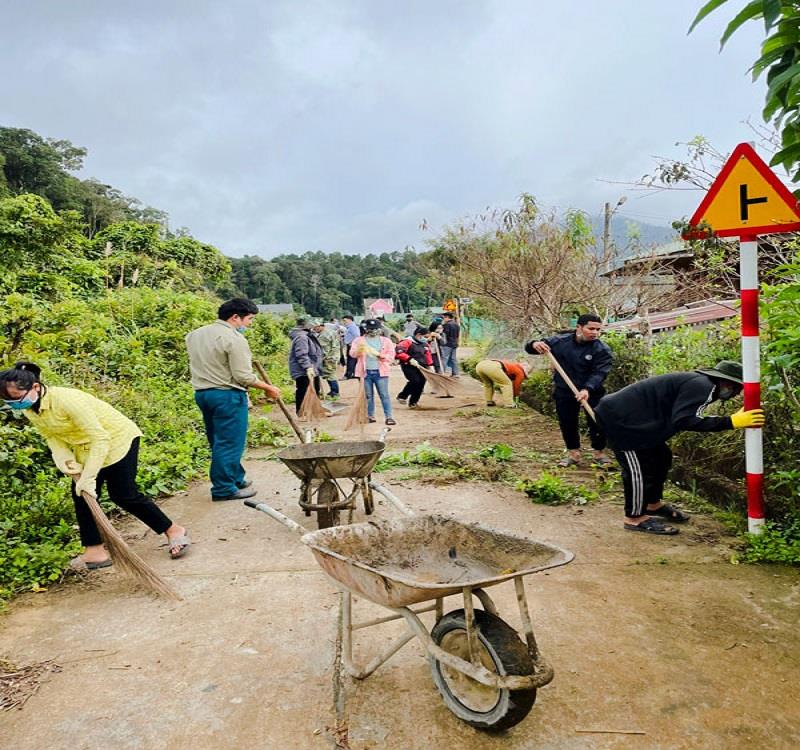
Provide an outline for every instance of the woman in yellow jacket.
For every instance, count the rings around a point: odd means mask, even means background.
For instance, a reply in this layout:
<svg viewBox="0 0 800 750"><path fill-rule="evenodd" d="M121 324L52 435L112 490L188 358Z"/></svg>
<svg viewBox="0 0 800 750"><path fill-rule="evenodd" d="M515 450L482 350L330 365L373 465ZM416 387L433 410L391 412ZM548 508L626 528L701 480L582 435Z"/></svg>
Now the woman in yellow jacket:
<svg viewBox="0 0 800 750"><path fill-rule="evenodd" d="M57 386L47 387L40 381L40 368L31 362L18 362L13 368L0 372L0 396L11 410L21 411L45 438L58 469L73 479L72 494L81 539L86 551L73 563L89 570L106 567L112 564L87 504L80 495L84 492L97 497L105 483L111 501L141 520L157 533L167 535L170 557L179 558L186 552L190 544L185 528L173 523L154 502L140 492L136 483L139 444L142 433L134 423L107 403L79 390Z"/></svg>

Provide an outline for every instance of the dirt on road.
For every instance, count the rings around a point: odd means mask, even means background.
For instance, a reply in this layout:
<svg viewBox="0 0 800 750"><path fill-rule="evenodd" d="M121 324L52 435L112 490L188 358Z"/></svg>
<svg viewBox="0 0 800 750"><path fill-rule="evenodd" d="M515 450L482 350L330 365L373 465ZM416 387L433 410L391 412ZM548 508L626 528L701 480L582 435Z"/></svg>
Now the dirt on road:
<svg viewBox="0 0 800 750"><path fill-rule="evenodd" d="M457 720L445 707L434 686L423 650L413 641L364 682L342 674L339 593L292 531L240 503L211 503L206 482L164 501L167 512L190 529L194 545L186 558L172 562L159 538L133 521L121 525L128 541L185 597L182 603L165 602L136 591L112 568L40 593L19 597L0 621L0 657L21 665L53 660L62 670L51 673L23 709L0 713L0 746L20 750L148 750L189 746L194 750L351 748L427 749L634 748L800 748L800 639L800 574L790 568L731 564L733 540L713 518L697 513L677 537L663 538L623 532L620 498L603 473L587 469L563 474L570 481L601 491L602 500L584 505L538 506L507 482L471 479L416 466L382 472L379 479L418 513L439 513L519 533L574 551L572 564L525 578L538 643L555 670L554 682L540 690L533 711L519 725L500 735L486 735ZM466 378L463 395L448 400L425 395L417 411L395 403L398 424L388 438L387 454L424 443L461 455L501 442L514 447L513 472L530 477L552 467L562 451L555 423L529 410L484 409L480 386ZM245 464L261 498L312 531L316 523L297 507L299 482L267 449L249 453ZM355 633L355 651L360 660L375 654L404 626L391 623ZM521 631L513 587L507 584L491 589L501 615ZM359 437L343 431L346 415L327 419L323 429L338 437ZM361 600L355 606L357 619L382 616L386 611ZM376 517L389 519L397 513L384 501L377 503ZM344 383L345 402L353 399L356 383ZM456 598L445 601L445 611L462 607ZM391 392L398 392L402 376L394 372ZM365 429L365 436L377 436L380 424ZM421 617L432 627L432 612Z"/></svg>

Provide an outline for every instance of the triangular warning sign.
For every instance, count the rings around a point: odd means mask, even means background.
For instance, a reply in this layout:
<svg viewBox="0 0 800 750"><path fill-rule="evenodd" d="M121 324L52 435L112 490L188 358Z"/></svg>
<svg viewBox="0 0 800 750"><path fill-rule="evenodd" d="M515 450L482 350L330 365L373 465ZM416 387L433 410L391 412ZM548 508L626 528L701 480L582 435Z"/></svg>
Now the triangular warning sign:
<svg viewBox="0 0 800 750"><path fill-rule="evenodd" d="M689 222L693 228L704 222L710 225L717 236L748 236L800 230L800 206L797 199L785 186L748 143L737 145ZM692 238L703 236L702 232L687 232L683 237Z"/></svg>

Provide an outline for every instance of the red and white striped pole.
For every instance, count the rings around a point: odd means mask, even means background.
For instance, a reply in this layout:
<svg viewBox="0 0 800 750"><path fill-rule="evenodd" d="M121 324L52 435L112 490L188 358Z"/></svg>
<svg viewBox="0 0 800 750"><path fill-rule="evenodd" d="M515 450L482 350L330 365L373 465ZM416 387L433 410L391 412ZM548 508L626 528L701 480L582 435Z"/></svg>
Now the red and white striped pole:
<svg viewBox="0 0 800 750"><path fill-rule="evenodd" d="M740 236L741 336L744 410L761 409L760 376L759 312L758 252L757 236ZM763 432L761 428L749 428L744 430L748 513L748 532L759 534L765 521L765 510L763 492Z"/></svg>

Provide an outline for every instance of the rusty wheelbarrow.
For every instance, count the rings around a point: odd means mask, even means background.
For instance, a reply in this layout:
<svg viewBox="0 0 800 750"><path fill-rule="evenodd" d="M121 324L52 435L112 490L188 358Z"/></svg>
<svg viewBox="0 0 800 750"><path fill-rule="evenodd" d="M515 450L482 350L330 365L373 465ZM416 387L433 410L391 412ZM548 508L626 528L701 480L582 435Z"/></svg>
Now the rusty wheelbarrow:
<svg viewBox="0 0 800 750"><path fill-rule="evenodd" d="M404 514L404 518L332 527L309 533L303 527L264 503L248 500L244 503L265 513L302 535L302 542L310 547L318 563L342 591L343 633L343 662L348 673L356 679L366 678L416 636L427 653L433 680L445 703L458 718L481 730L501 731L517 724L531 711L538 689L553 680L553 670L541 655L534 634L522 577L569 563L574 554L554 546L477 524L468 524L437 515L415 515L395 496L377 483L370 486ZM408 630L363 667L353 661L352 631L404 618ZM500 616L485 588L507 581L514 583L525 642ZM353 594L389 609L390 616L355 623L351 620ZM460 595L464 607L444 614L444 597ZM430 633L418 615L435 610L436 621ZM426 606L411 610L411 605L432 601ZM475 609L473 596L483 607Z"/></svg>
<svg viewBox="0 0 800 750"><path fill-rule="evenodd" d="M372 514L374 507L373 493L369 483L370 474L385 449L385 430L379 440L318 443L308 442L286 448L275 455L302 481L299 504L308 517L313 512L317 512L317 522L320 529L338 525L341 510L353 510L360 495L366 515ZM349 479L353 486L345 487L339 480Z"/></svg>

